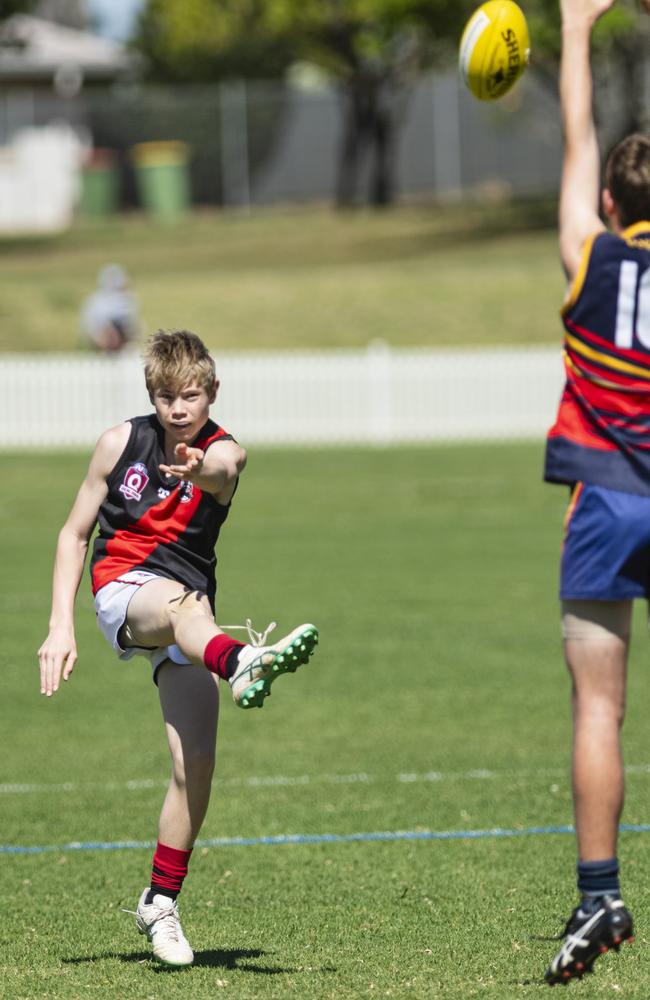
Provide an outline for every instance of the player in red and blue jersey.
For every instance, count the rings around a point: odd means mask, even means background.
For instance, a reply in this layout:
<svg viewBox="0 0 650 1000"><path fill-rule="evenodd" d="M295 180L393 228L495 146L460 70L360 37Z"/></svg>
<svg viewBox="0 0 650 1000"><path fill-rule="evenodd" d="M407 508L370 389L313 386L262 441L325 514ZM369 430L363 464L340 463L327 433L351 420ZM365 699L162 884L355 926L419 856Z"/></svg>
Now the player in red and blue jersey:
<svg viewBox="0 0 650 1000"><path fill-rule="evenodd" d="M319 639L316 627L303 624L275 643L264 644L271 628L258 635L247 621L250 643L241 644L215 624L216 566L215 545L230 508L247 455L228 432L208 418L219 388L213 360L199 338L188 331L160 332L151 339L146 356L145 379L155 413L132 419L102 434L72 509L60 533L55 562L49 634L39 651L41 692L50 697L69 678L77 658L73 609L91 534L99 523L90 565L98 626L123 661L139 653L149 658L158 690L172 761L172 775L159 820L159 837L153 859L150 883L143 892L135 912L137 928L152 941L154 958L168 965L183 966L193 963L193 952L182 931L176 901L186 875L192 848L208 808L215 755L219 677L228 681L236 703L243 708L261 706L275 678L307 661Z"/></svg>
<svg viewBox="0 0 650 1000"><path fill-rule="evenodd" d="M572 680L574 729L573 750L573 793L578 850L577 879L580 901L566 924L563 943L546 972L547 983L565 983L590 971L597 956L633 936L632 919L621 898L617 842L625 791L620 735L624 714L632 603L635 598L650 599L650 137L631 134L614 149L607 160L604 190L600 192L600 157L592 109L591 32L598 18L612 6L615 0L562 0L562 47L560 89L565 145L559 216L560 255L570 284L564 307L566 381L556 421L547 439L545 479L571 487L562 557L560 590L565 656ZM607 229L599 217L599 202L611 227Z"/></svg>

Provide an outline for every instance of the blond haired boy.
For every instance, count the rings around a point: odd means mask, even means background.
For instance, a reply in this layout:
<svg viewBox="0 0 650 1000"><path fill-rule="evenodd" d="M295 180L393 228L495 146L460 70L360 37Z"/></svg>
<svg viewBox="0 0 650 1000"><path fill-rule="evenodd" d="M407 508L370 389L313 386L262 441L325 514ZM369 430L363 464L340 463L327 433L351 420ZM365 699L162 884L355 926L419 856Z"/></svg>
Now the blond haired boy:
<svg viewBox="0 0 650 1000"><path fill-rule="evenodd" d="M90 568L99 627L122 660L141 653L149 658L158 689L172 761L172 775L159 820L159 838L153 860L150 884L142 893L135 916L138 929L152 941L154 958L171 966L191 965L194 956L181 928L176 900L186 875L191 852L208 807L215 756L219 677L228 680L235 701L241 708L261 707L275 678L307 661L319 639L314 625L301 625L276 643L264 645L270 628L260 635L248 625L250 644L241 644L215 625L216 561L214 549L246 462L246 453L232 436L208 417L219 387L213 360L201 340L190 331L159 332L152 337L146 352L145 381L155 412L110 428L100 437L71 511L59 535L54 568L52 606L48 636L39 650L41 693L50 698L70 676L77 658L73 608L91 535L98 522Z"/></svg>

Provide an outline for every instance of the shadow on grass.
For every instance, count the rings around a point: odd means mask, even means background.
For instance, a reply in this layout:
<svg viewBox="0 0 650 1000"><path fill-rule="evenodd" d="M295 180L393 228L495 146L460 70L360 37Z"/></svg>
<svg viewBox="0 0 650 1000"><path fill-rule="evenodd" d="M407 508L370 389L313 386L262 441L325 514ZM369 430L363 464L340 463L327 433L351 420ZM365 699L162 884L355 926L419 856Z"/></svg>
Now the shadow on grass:
<svg viewBox="0 0 650 1000"><path fill-rule="evenodd" d="M377 262L420 257L442 249L463 246L469 242L473 244L555 230L557 223L557 203L555 199L531 199L509 200L481 205L466 203L460 206L444 207L436 210L429 208L423 209L431 216L431 229L417 232L395 233L384 235L373 234L372 239L361 239L348 250L350 257L355 255L359 262Z"/></svg>
<svg viewBox="0 0 650 1000"><path fill-rule="evenodd" d="M268 953L258 949L229 949L227 950L209 950L199 951L195 953L194 965L199 967L218 968L248 972L264 975L271 975L295 973L300 971L296 968L287 968L257 964L249 964L246 960L243 965L238 964L243 960L263 958Z"/></svg>
<svg viewBox="0 0 650 1000"><path fill-rule="evenodd" d="M488 196L479 194L454 204L427 200L407 206L394 206L397 229L382 235L373 226L368 234L367 220L372 217L390 219L390 210L363 209L344 213L332 211L332 217L352 221L321 241L312 242L308 251L298 230L291 227L280 241L263 231L252 246L247 242L230 246L222 252L210 245L210 259L226 270L248 267L276 269L281 266L304 269L340 264L342 260L361 264L414 258L455 245L553 229L557 226L557 199L552 196ZM150 229L143 229L144 217L127 213L104 220L78 220L72 229L63 234L14 237L0 235L0 259L8 255L37 257L57 251L78 253L96 245L98 240L142 239L147 252L151 246ZM175 239L186 237L195 240L207 231L200 223L201 215L196 212L174 228ZM400 232L400 220L408 219L409 213L418 213L420 226L427 218L432 223L429 230ZM307 208L302 217L309 224L319 217ZM158 240L166 238L166 230L158 230ZM218 221L221 215L214 211L211 217ZM157 267L167 268L157 258ZM173 255L168 268L175 267Z"/></svg>
<svg viewBox="0 0 650 1000"><path fill-rule="evenodd" d="M261 949L225 949L223 950L207 950L195 952L193 967L218 969L253 973L259 975L299 974L303 969L295 967L282 967L263 964L250 964L248 960L262 958L268 954ZM150 965L155 972L163 972L182 971L166 966L157 964L149 951L137 951L133 952L106 952L61 959L64 965L79 965L111 959L116 959L122 962ZM328 967L321 968L320 972L335 972L336 968Z"/></svg>

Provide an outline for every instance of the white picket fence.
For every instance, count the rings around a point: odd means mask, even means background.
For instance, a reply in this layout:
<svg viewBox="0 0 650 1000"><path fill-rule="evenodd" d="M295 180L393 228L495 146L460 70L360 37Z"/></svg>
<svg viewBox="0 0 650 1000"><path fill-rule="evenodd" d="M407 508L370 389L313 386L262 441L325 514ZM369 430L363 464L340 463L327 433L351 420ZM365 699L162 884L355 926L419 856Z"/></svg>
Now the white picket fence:
<svg viewBox="0 0 650 1000"><path fill-rule="evenodd" d="M221 389L211 415L246 445L393 444L403 442L540 439L552 422L562 386L561 352L559 348L435 350L414 348L394 350L381 343L368 346L367 350L259 353L216 353ZM0 355L0 449L91 446L104 428L151 409L144 386L140 358L134 353L113 358L72 355Z"/></svg>

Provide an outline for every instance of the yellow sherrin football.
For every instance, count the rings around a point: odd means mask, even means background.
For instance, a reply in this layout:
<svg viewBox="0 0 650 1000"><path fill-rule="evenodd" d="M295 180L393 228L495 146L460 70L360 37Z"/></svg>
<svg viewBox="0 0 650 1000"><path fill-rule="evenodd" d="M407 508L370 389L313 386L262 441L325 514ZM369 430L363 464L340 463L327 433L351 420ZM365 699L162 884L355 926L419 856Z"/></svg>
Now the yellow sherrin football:
<svg viewBox="0 0 650 1000"><path fill-rule="evenodd" d="M467 23L460 42L459 67L464 80L470 91L480 100L494 100L503 96L514 84L523 73L529 60L530 47L528 26L523 12L513 0L488 0L477 9Z"/></svg>

